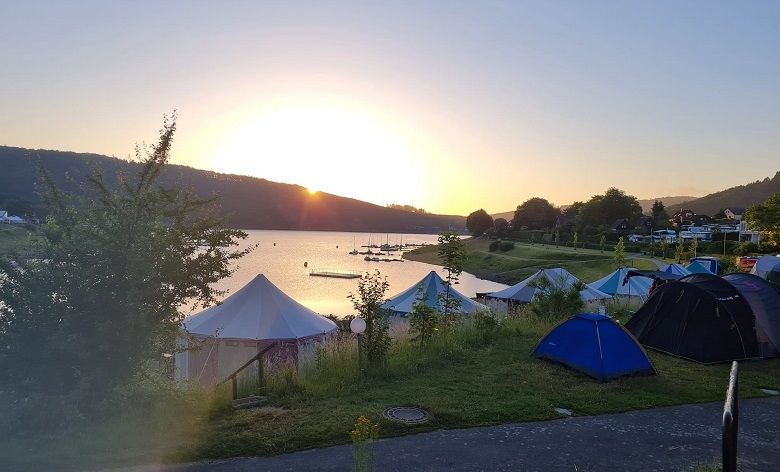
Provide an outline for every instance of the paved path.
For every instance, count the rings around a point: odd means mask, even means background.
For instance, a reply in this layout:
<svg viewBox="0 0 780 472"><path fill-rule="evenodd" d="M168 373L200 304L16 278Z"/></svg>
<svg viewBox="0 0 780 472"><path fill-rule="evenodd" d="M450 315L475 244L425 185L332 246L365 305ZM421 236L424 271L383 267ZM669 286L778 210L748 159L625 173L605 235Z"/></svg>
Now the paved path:
<svg viewBox="0 0 780 472"><path fill-rule="evenodd" d="M692 464L717 462L720 456L720 426L722 403L697 404L590 417L576 417L552 421L523 423L455 430L446 430L381 440L375 444L376 472L442 471L581 471L686 471ZM780 471L780 398L742 400L740 407L739 455L741 471ZM169 466L149 466L125 470L134 472L271 471L349 471L351 466L351 449L348 445L305 451L273 457L236 459Z"/></svg>

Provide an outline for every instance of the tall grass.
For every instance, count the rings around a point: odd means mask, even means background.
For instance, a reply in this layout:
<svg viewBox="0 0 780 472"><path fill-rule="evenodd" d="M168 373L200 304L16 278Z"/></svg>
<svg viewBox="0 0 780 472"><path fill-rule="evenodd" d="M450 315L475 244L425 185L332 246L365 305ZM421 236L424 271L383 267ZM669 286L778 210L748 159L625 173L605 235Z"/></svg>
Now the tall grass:
<svg viewBox="0 0 780 472"><path fill-rule="evenodd" d="M357 339L349 333L343 333L318 346L310 355L300 358L297 366L291 363L266 366L265 393L273 403L289 407L308 399L338 394L361 383L380 379L385 380L400 379L416 375L438 365L464 360L479 348L490 344L501 338L516 336L525 333L544 334L554 324L549 321L539 319L526 307L519 307L507 313L488 312L479 316L491 318L483 321L475 316L465 317L451 327L439 332L424 344L403 333L397 331L383 365L374 369L359 369ZM257 378L256 370L247 375L246 380L239 382L241 393L257 391Z"/></svg>

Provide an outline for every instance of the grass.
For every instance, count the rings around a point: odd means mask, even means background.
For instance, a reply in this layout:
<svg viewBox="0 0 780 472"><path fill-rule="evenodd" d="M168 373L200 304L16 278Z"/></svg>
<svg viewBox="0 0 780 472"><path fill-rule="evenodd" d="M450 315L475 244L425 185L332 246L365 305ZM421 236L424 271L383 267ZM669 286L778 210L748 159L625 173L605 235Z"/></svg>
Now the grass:
<svg viewBox="0 0 780 472"><path fill-rule="evenodd" d="M0 224L0 256L8 255L21 250L25 247L30 247L31 240L37 237L36 231L29 225L18 225Z"/></svg>
<svg viewBox="0 0 780 472"><path fill-rule="evenodd" d="M319 365L310 364L299 371L281 371L271 376L268 395L275 409L236 411L225 409L213 417L193 447L182 450L174 459L187 460L253 455L271 455L350 442L348 433L358 416L363 415L380 424L381 436L388 437L446 428L456 428L558 418L553 407L572 409L575 415L592 415L661 406L723 400L729 372L729 365L704 366L656 353L649 353L659 374L646 377L625 377L604 384L563 366L533 358L530 353L551 324L524 318L505 321L489 339L472 326L466 326L423 347L407 340L395 341L383 372L360 376L356 367L342 362L356 358L343 339L336 355L320 357ZM763 396L759 388L780 388L780 360L743 363L740 375L740 393L742 397ZM422 425L401 425L384 420L381 414L388 406L417 405L433 414L432 422Z"/></svg>
<svg viewBox="0 0 780 472"><path fill-rule="evenodd" d="M467 252L464 270L478 277L508 284L517 283L542 268L562 267L586 283L592 282L616 269L611 253L588 249L556 248L550 245L515 243L515 248L506 252L490 252L488 248L490 240L472 238L464 241ZM436 246L427 246L405 253L404 257L413 260L441 265ZM646 258L628 255L626 263L640 269L654 269L656 265Z"/></svg>

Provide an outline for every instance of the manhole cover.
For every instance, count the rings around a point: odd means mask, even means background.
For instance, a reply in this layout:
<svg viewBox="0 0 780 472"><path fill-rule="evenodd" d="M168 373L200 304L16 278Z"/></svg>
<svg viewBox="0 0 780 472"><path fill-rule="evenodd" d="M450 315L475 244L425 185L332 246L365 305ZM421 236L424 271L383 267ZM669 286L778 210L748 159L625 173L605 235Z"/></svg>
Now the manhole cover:
<svg viewBox="0 0 780 472"><path fill-rule="evenodd" d="M385 410L383 414L385 418L395 421L408 424L418 424L427 422L430 418L429 412L416 407L393 407Z"/></svg>

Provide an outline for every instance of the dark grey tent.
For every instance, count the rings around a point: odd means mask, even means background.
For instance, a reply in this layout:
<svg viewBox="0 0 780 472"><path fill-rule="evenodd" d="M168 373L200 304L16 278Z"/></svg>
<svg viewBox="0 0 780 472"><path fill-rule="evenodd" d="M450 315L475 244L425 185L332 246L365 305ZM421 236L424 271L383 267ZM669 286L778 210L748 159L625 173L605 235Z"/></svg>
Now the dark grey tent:
<svg viewBox="0 0 780 472"><path fill-rule="evenodd" d="M777 347L780 343L780 293L768 284L762 284L744 274L730 274L724 278L709 274L694 274L660 285L646 302L626 324L626 328L646 347L702 363L713 363L761 357L774 357L780 355Z"/></svg>
<svg viewBox="0 0 780 472"><path fill-rule="evenodd" d="M755 275L743 273L726 274L723 278L733 285L747 301L751 308L755 318L756 333L760 357L771 357L780 354L780 286L775 285Z"/></svg>

